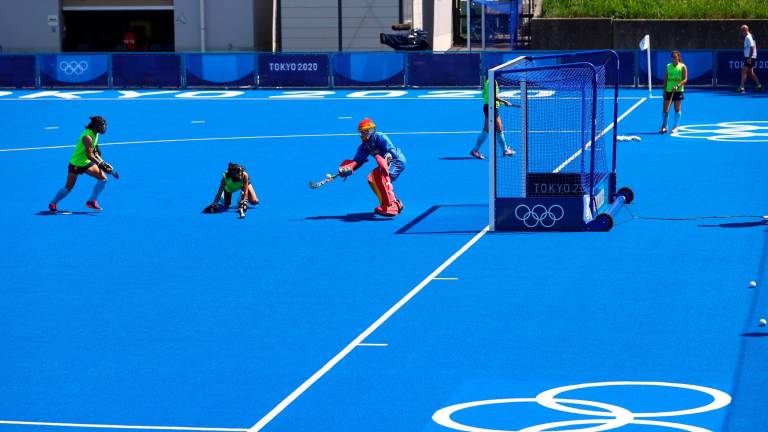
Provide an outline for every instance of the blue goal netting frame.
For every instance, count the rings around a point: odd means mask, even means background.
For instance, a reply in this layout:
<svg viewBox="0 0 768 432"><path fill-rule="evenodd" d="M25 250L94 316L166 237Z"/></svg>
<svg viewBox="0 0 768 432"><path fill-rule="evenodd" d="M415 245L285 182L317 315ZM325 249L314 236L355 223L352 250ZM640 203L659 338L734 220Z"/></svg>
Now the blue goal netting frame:
<svg viewBox="0 0 768 432"><path fill-rule="evenodd" d="M617 139L619 56L611 49L536 56L522 56L488 70L488 87L488 129L490 138L489 203L489 230L494 231L604 231L613 227L613 217L620 207L633 199L632 192L626 188L616 191L616 143ZM611 98L613 111L609 122L604 115ZM504 155L505 144L517 153L510 157ZM511 103L511 107L496 102L497 96ZM496 115L501 119L502 130L497 130Z"/></svg>

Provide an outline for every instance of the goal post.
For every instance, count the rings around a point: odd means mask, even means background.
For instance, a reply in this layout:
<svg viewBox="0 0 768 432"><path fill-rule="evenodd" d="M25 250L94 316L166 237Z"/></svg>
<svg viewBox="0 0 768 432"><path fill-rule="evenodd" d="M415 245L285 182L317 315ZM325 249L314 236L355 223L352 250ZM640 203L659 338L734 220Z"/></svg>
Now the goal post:
<svg viewBox="0 0 768 432"><path fill-rule="evenodd" d="M488 70L488 127L491 145L489 151L489 230L562 231L607 230L614 224L612 217L624 203L631 201L631 191L625 188L616 192L616 128L618 112L618 54L609 50L537 56L522 56ZM516 153L512 156L504 152L505 147L511 147ZM608 82L614 89L606 89Z"/></svg>

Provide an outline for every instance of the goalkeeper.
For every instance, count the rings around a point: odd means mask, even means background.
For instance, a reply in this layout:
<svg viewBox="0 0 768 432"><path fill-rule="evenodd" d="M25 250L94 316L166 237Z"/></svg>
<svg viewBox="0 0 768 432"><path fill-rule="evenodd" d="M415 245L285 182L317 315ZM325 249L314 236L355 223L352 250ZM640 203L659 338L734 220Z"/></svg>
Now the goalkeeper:
<svg viewBox="0 0 768 432"><path fill-rule="evenodd" d="M59 190L49 204L49 210L54 213L58 211L57 204L71 192L77 180L78 176L85 173L97 180L90 197L86 203L86 207L98 211L102 210L97 201L99 195L105 187L107 182L106 174L111 174L116 178L118 177L112 166L103 160L98 144L99 136L106 133L107 123L102 116L93 116L76 144L75 149L69 161L67 179L64 187Z"/></svg>
<svg viewBox="0 0 768 432"><path fill-rule="evenodd" d="M259 205L259 199L250 180L250 177L243 165L230 162L227 167L227 169L224 173L213 201L210 205L203 210L206 213L216 213L227 209L231 205L233 192L241 191L238 209L240 213L240 217L244 217L248 207L248 203L255 205Z"/></svg>
<svg viewBox="0 0 768 432"><path fill-rule="evenodd" d="M369 118L365 118L358 124L358 131L362 142L359 146L353 159L343 161L339 168L339 175L345 179L367 162L369 156L374 156L377 165L368 176L369 185L379 200L379 205L374 209L374 213L388 217L394 217L401 213L404 207L401 201L396 197L392 183L396 180L405 168L406 158L400 149L392 144L389 138L384 134L376 131L376 124Z"/></svg>

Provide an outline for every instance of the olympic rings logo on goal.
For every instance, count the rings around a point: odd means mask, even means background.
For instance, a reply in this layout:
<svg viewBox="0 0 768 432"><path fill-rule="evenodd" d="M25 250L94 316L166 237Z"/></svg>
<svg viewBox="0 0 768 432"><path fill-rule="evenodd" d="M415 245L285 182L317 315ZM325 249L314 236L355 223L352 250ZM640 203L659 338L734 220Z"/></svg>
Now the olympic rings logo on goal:
<svg viewBox="0 0 768 432"><path fill-rule="evenodd" d="M716 389L696 385L662 382L634 381L616 381L578 384L560 387L544 391L533 398L516 398L483 400L453 405L441 409L432 414L433 421L444 427L467 432L545 432L555 430L559 432L594 432L618 429L630 424L646 425L691 432L711 432L707 429L693 425L650 419L655 418L676 417L703 413L720 409L731 403L731 395ZM678 388L703 393L711 397L713 401L697 407L655 412L633 412L617 405L589 400L565 398L559 397L564 393L576 390L611 386L634 386ZM498 429L488 429L460 423L452 418L454 414L471 408L512 403L536 403L540 406L559 412L590 416L594 418L551 422L530 426L514 431L506 431ZM563 429L563 428L583 425L598 425L593 427ZM584 407L593 408L598 410L583 409Z"/></svg>
<svg viewBox="0 0 768 432"><path fill-rule="evenodd" d="M67 75L82 75L89 67L88 62L84 60L80 61L73 60L71 61L61 61L59 64L59 69Z"/></svg>
<svg viewBox="0 0 768 432"><path fill-rule="evenodd" d="M681 138L706 139L712 141L739 142L768 142L768 121L735 121L731 122L723 122L715 124L704 124L680 126L677 132L671 135Z"/></svg>
<svg viewBox="0 0 768 432"><path fill-rule="evenodd" d="M552 205L548 209L545 205L537 204L532 207L524 204L520 204L515 209L515 215L518 220L522 221L525 226L529 228L533 228L539 226L546 228L550 228L554 226L556 222L563 218L565 213L563 207L557 204Z"/></svg>

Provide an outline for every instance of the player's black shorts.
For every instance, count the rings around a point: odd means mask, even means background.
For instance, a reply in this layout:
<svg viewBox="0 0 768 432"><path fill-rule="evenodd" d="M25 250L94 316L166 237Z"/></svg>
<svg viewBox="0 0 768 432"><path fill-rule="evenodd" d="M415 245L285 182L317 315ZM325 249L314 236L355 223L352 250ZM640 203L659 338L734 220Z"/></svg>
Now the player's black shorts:
<svg viewBox="0 0 768 432"><path fill-rule="evenodd" d="M755 58L745 57L743 66L748 69L750 69L754 67L756 63L757 59Z"/></svg>
<svg viewBox="0 0 768 432"><path fill-rule="evenodd" d="M95 165L95 163L91 162L85 166L76 166L70 163L68 166L68 172L78 175L81 175L87 171L91 166Z"/></svg>
<svg viewBox="0 0 768 432"><path fill-rule="evenodd" d="M487 121L488 113L489 109L488 104L484 104L483 107L484 117L485 115L485 117ZM499 111L497 108L495 111L495 118L499 118Z"/></svg>
<svg viewBox="0 0 768 432"><path fill-rule="evenodd" d="M684 98L684 92L676 91L678 92L666 92L665 90L664 100L669 100L671 97L672 101L682 101Z"/></svg>

